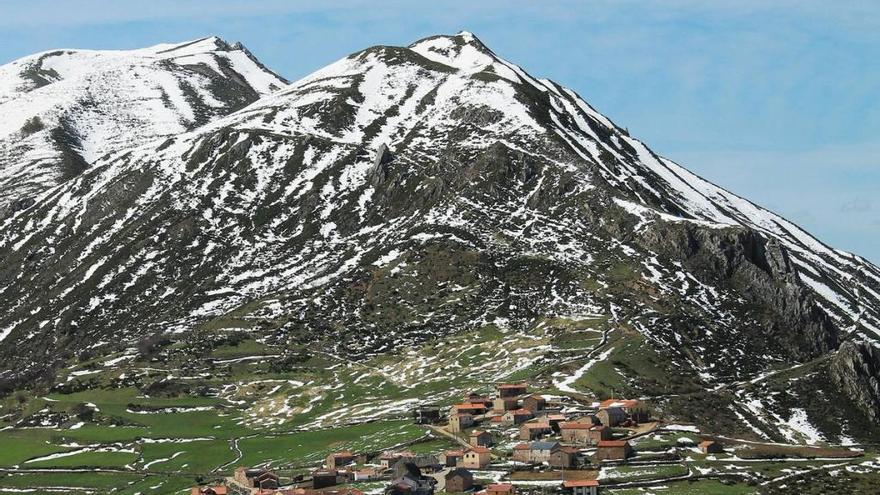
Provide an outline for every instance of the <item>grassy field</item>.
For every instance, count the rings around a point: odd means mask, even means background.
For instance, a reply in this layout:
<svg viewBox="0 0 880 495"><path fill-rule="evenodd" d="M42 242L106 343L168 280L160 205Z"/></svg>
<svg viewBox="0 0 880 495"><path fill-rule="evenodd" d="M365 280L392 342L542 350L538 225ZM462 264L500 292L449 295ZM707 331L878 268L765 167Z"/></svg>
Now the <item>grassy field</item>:
<svg viewBox="0 0 880 495"><path fill-rule="evenodd" d="M670 478L687 475L689 470L684 466L680 464L659 464L657 465L625 465L602 468L602 479L611 482L637 481L652 480Z"/></svg>
<svg viewBox="0 0 880 495"><path fill-rule="evenodd" d="M759 493L757 488L742 484L728 485L716 480L697 480L693 481L685 481L665 483L657 487L631 488L608 488L603 490L603 493L610 495L740 495L755 494Z"/></svg>

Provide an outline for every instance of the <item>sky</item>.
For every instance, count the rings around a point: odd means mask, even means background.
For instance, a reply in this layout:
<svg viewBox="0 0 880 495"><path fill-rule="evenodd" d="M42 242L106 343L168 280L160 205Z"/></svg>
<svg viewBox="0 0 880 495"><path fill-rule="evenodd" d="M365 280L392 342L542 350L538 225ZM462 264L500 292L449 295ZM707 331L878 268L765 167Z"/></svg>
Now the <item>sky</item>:
<svg viewBox="0 0 880 495"><path fill-rule="evenodd" d="M245 44L264 64L293 81L343 56L374 44L407 45L421 37L464 30L473 32L496 53L538 77L546 77L574 89L593 106L657 151L704 177L794 221L831 246L860 254L880 265L880 1L750 0L606 0L588 1L448 0L441 2L386 0L140 1L71 0L0 0L0 64L39 51L61 48L127 49L216 35Z"/></svg>

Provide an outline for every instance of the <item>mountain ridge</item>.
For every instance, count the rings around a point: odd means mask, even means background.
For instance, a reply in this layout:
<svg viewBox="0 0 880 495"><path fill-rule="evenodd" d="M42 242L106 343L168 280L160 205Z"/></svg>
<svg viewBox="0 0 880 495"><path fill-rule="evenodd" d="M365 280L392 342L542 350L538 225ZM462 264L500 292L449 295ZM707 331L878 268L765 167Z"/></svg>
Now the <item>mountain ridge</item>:
<svg viewBox="0 0 880 495"><path fill-rule="evenodd" d="M360 358L393 353L402 340L415 347L492 324L513 335L547 331L546 318L607 318L603 335L621 335L601 353L635 367L634 355L617 355L632 346L653 359L658 379L622 372L624 386L646 395L668 388L718 401L728 428L744 414L760 418L781 403L747 387L785 369L807 368L843 384L865 383L876 371L858 362L871 352L847 352L847 360L837 360L836 349L849 340L876 347L880 306L880 271L865 260L830 249L786 220L704 180L650 150L565 87L534 77L496 55L470 33L424 38L407 48L380 46L359 51L227 115L183 133L104 155L94 166L41 196L39 201L11 214L0 226L0 301L12 310L0 318L0 338L31 343L0 376L22 379L57 367L84 349L120 350L113 345L160 333L197 333L228 319L273 342L308 343L336 354ZM844 427L827 435L876 435L876 430L857 431L863 419L835 409ZM867 417L880 410L876 397L851 384L849 392ZM578 382L579 367L562 366L544 378L565 386ZM776 422L757 428L771 439L793 432ZM672 396L662 404L675 414L689 414ZM556 362L552 346L533 362ZM814 400L800 394L790 399L801 409ZM52 351L70 346L70 356L52 356Z"/></svg>
<svg viewBox="0 0 880 495"><path fill-rule="evenodd" d="M106 153L199 126L216 117L233 111L288 83L264 66L240 44L231 45L216 36L175 44L162 44L138 50L50 50L16 60L0 67L0 110L6 115L0 129L0 157L5 165L0 170L0 206L21 207L42 191L81 172Z"/></svg>

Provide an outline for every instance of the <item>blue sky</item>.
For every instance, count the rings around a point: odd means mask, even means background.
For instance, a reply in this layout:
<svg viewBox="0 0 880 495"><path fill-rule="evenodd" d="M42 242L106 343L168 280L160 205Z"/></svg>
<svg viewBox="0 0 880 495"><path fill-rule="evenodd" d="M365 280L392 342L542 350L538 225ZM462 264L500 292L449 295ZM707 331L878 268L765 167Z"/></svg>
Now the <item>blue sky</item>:
<svg viewBox="0 0 880 495"><path fill-rule="evenodd" d="M225 1L154 0L150 2L0 0L0 64L37 51L58 48L131 48L214 35L244 43L271 68L293 80L353 51L375 44L404 45L428 35L471 30L501 56L526 68L533 75L551 78L580 92L590 103L658 151L703 176L793 220L829 244L880 261L880 19L880 1L645 0L561 1L474 0L441 2L378 0Z"/></svg>

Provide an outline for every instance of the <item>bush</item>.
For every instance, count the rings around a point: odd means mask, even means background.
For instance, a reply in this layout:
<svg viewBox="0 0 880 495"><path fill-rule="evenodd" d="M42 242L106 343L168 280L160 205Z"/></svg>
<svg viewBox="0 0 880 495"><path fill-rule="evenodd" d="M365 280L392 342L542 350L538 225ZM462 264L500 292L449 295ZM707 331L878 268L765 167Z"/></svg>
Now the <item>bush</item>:
<svg viewBox="0 0 880 495"><path fill-rule="evenodd" d="M29 135L40 131L44 129L45 127L42 121L39 116L34 116L27 120L21 128L21 132L25 135Z"/></svg>

